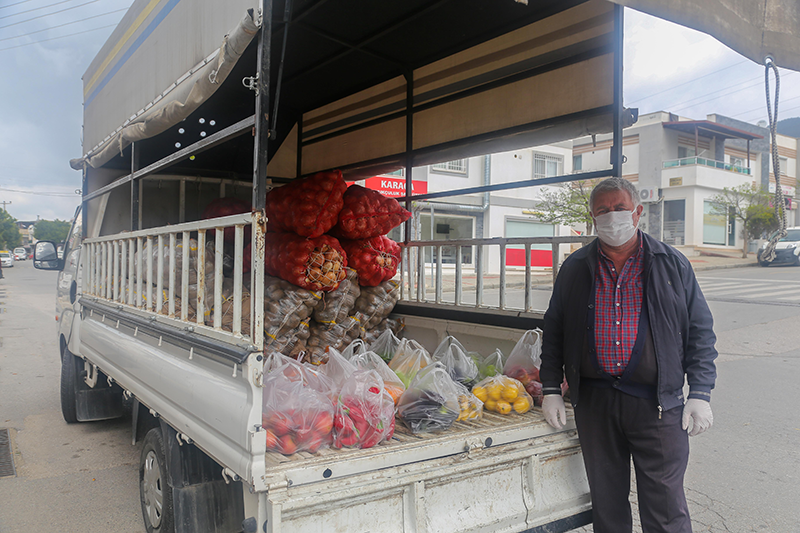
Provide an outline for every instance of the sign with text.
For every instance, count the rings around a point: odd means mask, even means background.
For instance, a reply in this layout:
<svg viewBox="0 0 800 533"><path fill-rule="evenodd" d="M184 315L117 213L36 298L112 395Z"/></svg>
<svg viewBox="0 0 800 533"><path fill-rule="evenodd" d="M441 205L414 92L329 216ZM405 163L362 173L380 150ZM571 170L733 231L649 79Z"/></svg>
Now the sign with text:
<svg viewBox="0 0 800 533"><path fill-rule="evenodd" d="M402 197L406 196L406 185L405 178L397 176L375 176L364 180L364 187L378 192L387 197ZM426 194L428 192L427 181L422 181L414 180L412 183L412 195Z"/></svg>

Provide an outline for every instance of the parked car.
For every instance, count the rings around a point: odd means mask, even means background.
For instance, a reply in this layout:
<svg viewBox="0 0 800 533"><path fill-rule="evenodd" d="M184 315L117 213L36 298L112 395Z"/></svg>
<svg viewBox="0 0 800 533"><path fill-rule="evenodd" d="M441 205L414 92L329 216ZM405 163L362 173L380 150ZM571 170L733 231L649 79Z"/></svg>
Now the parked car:
<svg viewBox="0 0 800 533"><path fill-rule="evenodd" d="M3 249L0 253L0 262L3 268L9 268L14 266L14 258L11 252Z"/></svg>
<svg viewBox="0 0 800 533"><path fill-rule="evenodd" d="M24 248L20 247L16 248L15 248L13 253L15 261L22 261L26 259L28 254Z"/></svg>
<svg viewBox="0 0 800 533"><path fill-rule="evenodd" d="M800 227L787 228L787 232L786 236L779 240L775 249L775 259L770 262L763 260L762 256L766 243L759 248L757 255L759 264L765 266L783 264L788 264L800 266Z"/></svg>

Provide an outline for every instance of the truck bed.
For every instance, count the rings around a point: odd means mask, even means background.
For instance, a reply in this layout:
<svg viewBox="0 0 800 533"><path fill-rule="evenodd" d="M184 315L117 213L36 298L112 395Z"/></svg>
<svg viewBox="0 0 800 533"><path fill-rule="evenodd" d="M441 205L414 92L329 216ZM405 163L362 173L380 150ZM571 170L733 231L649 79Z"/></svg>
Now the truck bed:
<svg viewBox="0 0 800 533"><path fill-rule="evenodd" d="M590 503L581 454L571 412L565 429L557 432L547 425L539 408L522 415L501 415L487 412L479 421L456 422L447 431L414 435L406 427L398 426L392 441L369 449L322 450L316 454L298 453L287 457L275 452L266 452L267 493L263 496L268 510L267 531L275 533L388 532L470 533L475 532L566 531L590 522Z"/></svg>

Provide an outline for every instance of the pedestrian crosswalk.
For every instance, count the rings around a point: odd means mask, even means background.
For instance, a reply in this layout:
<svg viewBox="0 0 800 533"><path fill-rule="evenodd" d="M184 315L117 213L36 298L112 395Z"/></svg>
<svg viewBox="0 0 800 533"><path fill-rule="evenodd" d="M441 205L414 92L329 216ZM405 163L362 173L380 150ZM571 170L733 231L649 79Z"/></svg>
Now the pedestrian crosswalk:
<svg viewBox="0 0 800 533"><path fill-rule="evenodd" d="M707 301L746 301L787 304L795 304L800 305L800 281L788 280L756 280L741 278L721 278L698 276L698 281Z"/></svg>

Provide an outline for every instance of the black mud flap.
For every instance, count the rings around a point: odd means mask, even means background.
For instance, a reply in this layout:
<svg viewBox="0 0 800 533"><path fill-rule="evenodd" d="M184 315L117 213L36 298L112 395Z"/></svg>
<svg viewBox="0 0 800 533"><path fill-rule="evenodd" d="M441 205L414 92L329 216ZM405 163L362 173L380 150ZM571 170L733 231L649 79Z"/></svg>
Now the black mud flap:
<svg viewBox="0 0 800 533"><path fill-rule="evenodd" d="M75 377L76 381L75 392L76 417L78 421L82 422L106 420L120 417L124 415L123 405L122 390L116 383L108 384L106 375L98 371L98 378L94 388L90 388L84 380L84 362L80 358L72 357L76 367Z"/></svg>
<svg viewBox="0 0 800 533"><path fill-rule="evenodd" d="M221 466L193 444L185 443L179 445L175 429L161 421L164 443L168 485L172 487L173 497L175 533L241 533L244 516L244 507L241 481L224 480Z"/></svg>

